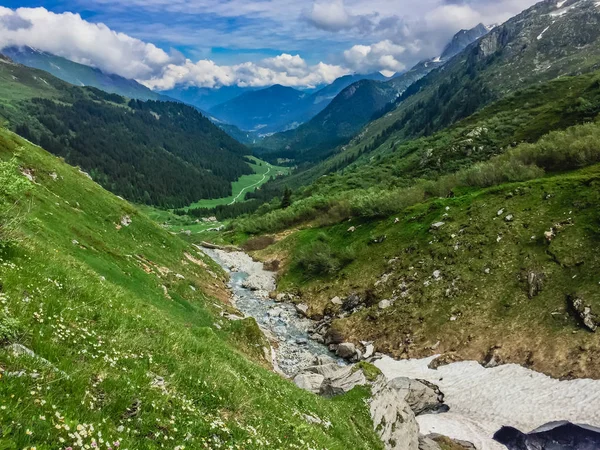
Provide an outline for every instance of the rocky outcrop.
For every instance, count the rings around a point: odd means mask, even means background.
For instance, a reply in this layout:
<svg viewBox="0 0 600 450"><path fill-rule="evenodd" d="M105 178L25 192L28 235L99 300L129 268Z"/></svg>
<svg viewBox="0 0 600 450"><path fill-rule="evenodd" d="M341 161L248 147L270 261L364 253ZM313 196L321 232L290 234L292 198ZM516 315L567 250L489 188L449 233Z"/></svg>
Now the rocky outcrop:
<svg viewBox="0 0 600 450"><path fill-rule="evenodd" d="M319 394L322 385L325 379L323 375L316 373L301 373L296 376L293 381L300 388L311 392L317 394Z"/></svg>
<svg viewBox="0 0 600 450"><path fill-rule="evenodd" d="M419 427L414 414L409 405L396 390L385 384L381 384L374 388L373 396L369 403L371 415L374 427L384 444L386 450L419 450Z"/></svg>

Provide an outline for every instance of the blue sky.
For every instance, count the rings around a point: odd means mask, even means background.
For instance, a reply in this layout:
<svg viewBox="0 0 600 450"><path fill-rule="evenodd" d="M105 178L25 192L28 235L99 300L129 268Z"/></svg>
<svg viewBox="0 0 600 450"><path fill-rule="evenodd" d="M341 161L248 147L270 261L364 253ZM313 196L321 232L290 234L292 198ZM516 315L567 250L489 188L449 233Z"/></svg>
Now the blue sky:
<svg viewBox="0 0 600 450"><path fill-rule="evenodd" d="M462 28L470 28L481 22L488 24L501 22L536 2L532 0L48 0L5 0L0 11L0 46L28 45L140 81L157 90L182 85L213 87L230 84L261 86L278 83L294 86L309 86L326 83L345 73L383 71L390 73L406 70L420 60L437 56L451 36Z"/></svg>

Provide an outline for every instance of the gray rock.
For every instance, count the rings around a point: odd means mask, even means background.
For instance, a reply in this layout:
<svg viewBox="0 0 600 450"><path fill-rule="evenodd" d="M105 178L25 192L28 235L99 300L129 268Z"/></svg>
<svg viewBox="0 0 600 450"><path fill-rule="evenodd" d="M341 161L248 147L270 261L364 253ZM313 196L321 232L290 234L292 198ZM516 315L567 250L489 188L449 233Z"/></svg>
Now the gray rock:
<svg viewBox="0 0 600 450"><path fill-rule="evenodd" d="M581 297L575 295L571 295L568 299L570 304L573 309L577 314L585 327L594 332L596 331L600 322L598 318L592 311L590 306L586 305Z"/></svg>
<svg viewBox="0 0 600 450"><path fill-rule="evenodd" d="M388 308L392 306L392 304L390 300L383 300L379 302L378 307L383 310Z"/></svg>
<svg viewBox="0 0 600 450"><path fill-rule="evenodd" d="M447 406L444 405L444 395L437 386L427 382L402 377L398 377L388 382L388 387L395 390L403 400L409 404L413 412L417 415L434 412L439 412L443 410L447 410Z"/></svg>
<svg viewBox="0 0 600 450"><path fill-rule="evenodd" d="M344 302L340 299L341 298L337 296L331 299L331 303L341 306L343 303Z"/></svg>
<svg viewBox="0 0 600 450"><path fill-rule="evenodd" d="M431 439L431 438L424 436L420 436L419 439L419 450L442 450L438 443Z"/></svg>
<svg viewBox="0 0 600 450"><path fill-rule="evenodd" d="M356 355L356 347L354 344L350 343L343 343L338 346L336 354L342 358L347 359L349 359Z"/></svg>
<svg viewBox="0 0 600 450"><path fill-rule="evenodd" d="M371 343L365 345L365 352L363 356L364 359L368 359L369 358L374 354L375 348L373 344Z"/></svg>
<svg viewBox="0 0 600 450"><path fill-rule="evenodd" d="M542 291L543 287L543 283L545 275L543 273L539 273L534 271L530 271L527 276L528 295L531 300L536 296Z"/></svg>
<svg viewBox="0 0 600 450"><path fill-rule="evenodd" d="M385 450L419 450L419 427L414 414L407 402L403 400L397 391L387 386L377 388L370 402L370 411L375 430L384 444Z"/></svg>
<svg viewBox="0 0 600 450"><path fill-rule="evenodd" d="M309 308L309 306L305 304L298 304L294 306L296 310L301 316L307 317Z"/></svg>
<svg viewBox="0 0 600 450"><path fill-rule="evenodd" d="M325 378L323 375L315 373L303 373L296 375L293 381L300 388L311 392L317 394L319 394L321 387Z"/></svg>
<svg viewBox="0 0 600 450"><path fill-rule="evenodd" d="M437 270L433 272L433 278L437 280L441 278L441 271L439 270Z"/></svg>
<svg viewBox="0 0 600 450"><path fill-rule="evenodd" d="M369 384L362 370L356 370L351 366L346 366L336 371L335 375L331 378L326 378L321 386L320 393L322 396L331 397L348 392L357 386L363 386Z"/></svg>
<svg viewBox="0 0 600 450"><path fill-rule="evenodd" d="M439 229L445 225L445 223L443 222L438 222L431 225L431 228L435 230Z"/></svg>
<svg viewBox="0 0 600 450"><path fill-rule="evenodd" d="M130 216L128 215L126 215L121 218L121 225L127 227L131 225L132 224L132 220Z"/></svg>
<svg viewBox="0 0 600 450"><path fill-rule="evenodd" d="M344 366L340 366L334 362L324 364L316 365L305 368L301 373L313 373L318 374L330 379L333 378L337 378L343 369L347 368Z"/></svg>
<svg viewBox="0 0 600 450"><path fill-rule="evenodd" d="M361 298L358 294L354 293L351 293L346 299L343 303L343 309L347 311L352 311L360 307L362 303L362 299Z"/></svg>
<svg viewBox="0 0 600 450"><path fill-rule="evenodd" d="M510 214L506 216L505 219L506 222L512 222L514 220L514 216L511 214Z"/></svg>

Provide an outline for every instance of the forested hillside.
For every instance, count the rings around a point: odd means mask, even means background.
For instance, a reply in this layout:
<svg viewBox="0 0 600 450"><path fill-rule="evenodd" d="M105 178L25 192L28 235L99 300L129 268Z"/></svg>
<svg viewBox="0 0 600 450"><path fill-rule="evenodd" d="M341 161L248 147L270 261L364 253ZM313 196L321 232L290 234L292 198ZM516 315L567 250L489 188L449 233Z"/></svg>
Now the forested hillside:
<svg viewBox="0 0 600 450"><path fill-rule="evenodd" d="M0 65L0 114L7 119L11 127L24 137L44 147L72 164L78 165L106 188L132 201L166 207L182 207L204 198L219 198L231 195L231 182L252 171L243 157L249 150L220 130L193 108L179 103L129 100L114 94L108 94L93 88L74 87L54 78L50 74L21 66L5 58Z"/></svg>

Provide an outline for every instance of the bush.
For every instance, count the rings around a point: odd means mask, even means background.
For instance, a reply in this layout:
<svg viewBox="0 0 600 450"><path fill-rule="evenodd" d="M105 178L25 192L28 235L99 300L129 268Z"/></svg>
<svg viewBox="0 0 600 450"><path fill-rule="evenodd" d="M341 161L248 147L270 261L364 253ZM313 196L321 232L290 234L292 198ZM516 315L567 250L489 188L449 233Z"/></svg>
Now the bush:
<svg viewBox="0 0 600 450"><path fill-rule="evenodd" d="M330 244L324 239L317 239L310 247L302 251L297 261L297 264L304 274L315 276L328 276L337 273L343 268L352 262L356 257L354 250L347 247L337 251L333 250Z"/></svg>
<svg viewBox="0 0 600 450"><path fill-rule="evenodd" d="M8 316L5 312L0 312L0 346L5 346L18 341L22 333L22 328L20 323L18 320Z"/></svg>

